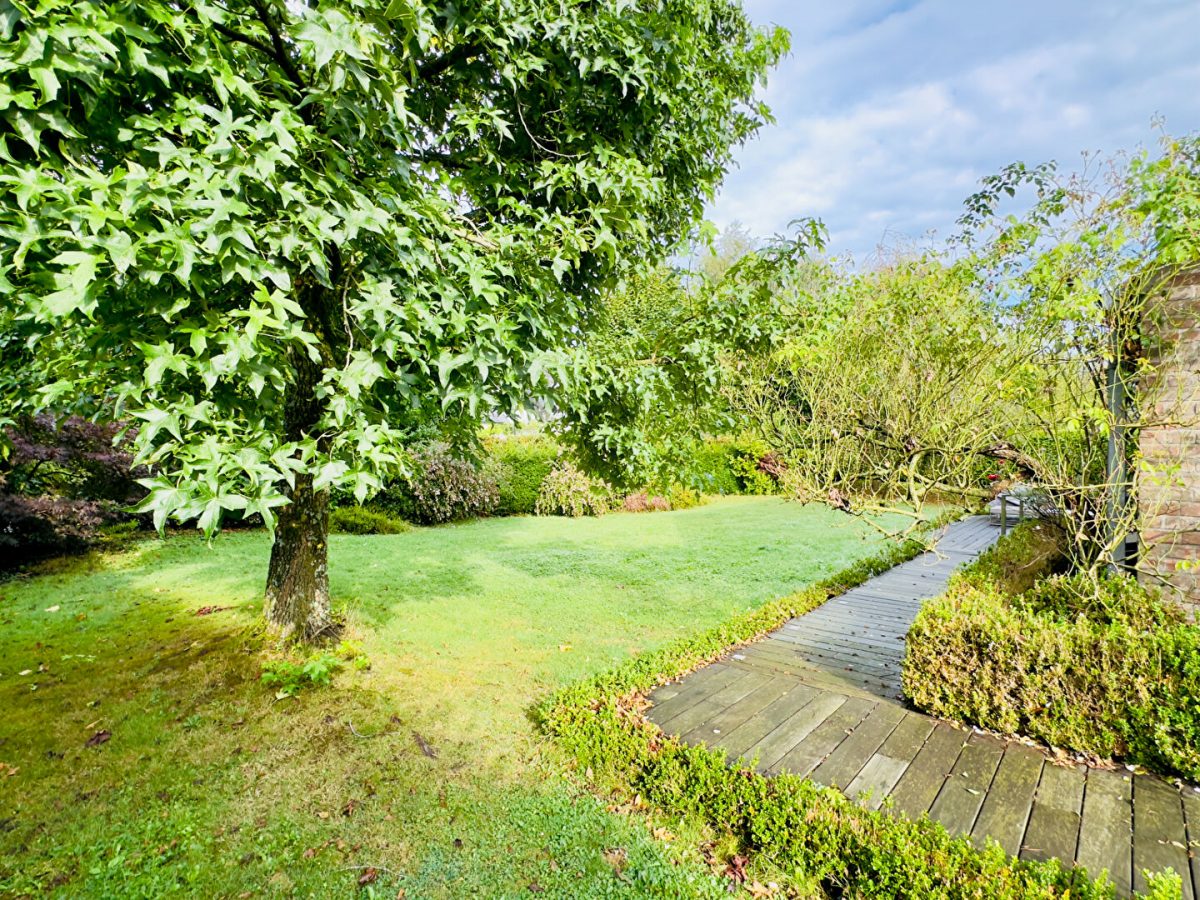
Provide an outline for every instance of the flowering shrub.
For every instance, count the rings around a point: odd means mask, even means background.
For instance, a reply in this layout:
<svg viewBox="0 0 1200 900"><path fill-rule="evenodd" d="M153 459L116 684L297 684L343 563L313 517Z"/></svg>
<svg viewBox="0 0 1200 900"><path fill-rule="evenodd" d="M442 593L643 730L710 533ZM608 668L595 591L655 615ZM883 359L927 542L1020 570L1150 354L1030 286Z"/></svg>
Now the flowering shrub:
<svg viewBox="0 0 1200 900"><path fill-rule="evenodd" d="M413 472L406 481L396 483L377 498L375 505L391 515L423 524L431 525L489 515L496 510L499 498L495 480L470 462L453 455L450 448L444 443L433 443L413 452Z"/></svg>
<svg viewBox="0 0 1200 900"><path fill-rule="evenodd" d="M542 483L535 509L537 515L561 515L573 517L603 515L609 508L611 489L605 482L591 478L569 462L563 461L551 471Z"/></svg>

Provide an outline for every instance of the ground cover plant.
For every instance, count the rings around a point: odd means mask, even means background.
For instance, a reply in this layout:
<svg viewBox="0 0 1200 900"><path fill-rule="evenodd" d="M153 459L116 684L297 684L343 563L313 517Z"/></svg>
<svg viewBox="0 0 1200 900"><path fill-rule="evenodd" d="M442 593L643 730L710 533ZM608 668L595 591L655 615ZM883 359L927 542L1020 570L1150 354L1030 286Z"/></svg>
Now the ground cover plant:
<svg viewBox="0 0 1200 900"><path fill-rule="evenodd" d="M1085 871L1064 869L1058 862L1014 862L994 843L981 851L965 838L952 839L941 826L925 818L917 822L860 807L836 791L786 773L767 778L740 762L731 765L722 752L682 744L677 737L664 734L644 717L645 694L658 684L686 673L825 601L829 596L861 582L923 549L912 541L860 563L829 580L726 621L717 626L564 689L541 706L540 719L600 791L643 800L654 808L696 821L714 830L741 864L743 876L772 878L804 896L861 897L1113 898L1116 891L1106 879L1090 880ZM1175 874L1151 878L1147 895L1164 899L1178 897L1181 883Z"/></svg>
<svg viewBox="0 0 1200 900"><path fill-rule="evenodd" d="M946 593L925 603L909 632L902 672L905 693L918 708L941 717L1005 733L1019 734L1077 752L1141 763L1158 772L1200 780L1200 662L1200 628L1185 620L1183 612L1128 576L1053 575L1053 560L1063 552L1046 554L1045 526L1028 523L953 578Z"/></svg>
<svg viewBox="0 0 1200 900"><path fill-rule="evenodd" d="M592 518L498 518L390 535L331 537L333 596L370 667L343 660L328 688L303 683L296 699L275 700L282 687L260 683L265 663L280 658L257 638L260 568L271 549L264 532L232 532L210 547L198 536L176 535L115 556L77 559L0 585L0 891L0 895L157 897L171 892L217 896L354 896L396 897L525 896L535 887L546 896L729 896L697 850L701 835L681 824L616 816L568 775L560 752L534 731L528 707L560 687L808 585L880 549L877 535L821 507L804 508L773 498L727 498L688 511ZM670 839L651 839L660 826Z"/></svg>

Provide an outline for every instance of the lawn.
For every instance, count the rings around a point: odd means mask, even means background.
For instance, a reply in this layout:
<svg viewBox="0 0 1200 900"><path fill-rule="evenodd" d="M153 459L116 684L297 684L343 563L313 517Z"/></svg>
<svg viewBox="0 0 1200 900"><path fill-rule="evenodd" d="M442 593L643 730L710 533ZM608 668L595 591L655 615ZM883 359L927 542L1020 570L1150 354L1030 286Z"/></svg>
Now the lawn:
<svg viewBox="0 0 1200 900"><path fill-rule="evenodd" d="M0 895L141 896L408 896L726 896L725 885L702 860L695 835L670 835L642 816L619 815L586 793L528 719L530 705L561 685L830 574L880 548L874 532L822 507L803 507L770 498L728 498L689 511L573 520L546 518L493 519L390 536L332 538L331 573L334 596L372 667L338 672L333 685L280 701L258 681L265 653L256 629L269 544L264 533L223 534L211 547L192 535L145 542L129 552L50 566L40 574L0 583Z"/></svg>

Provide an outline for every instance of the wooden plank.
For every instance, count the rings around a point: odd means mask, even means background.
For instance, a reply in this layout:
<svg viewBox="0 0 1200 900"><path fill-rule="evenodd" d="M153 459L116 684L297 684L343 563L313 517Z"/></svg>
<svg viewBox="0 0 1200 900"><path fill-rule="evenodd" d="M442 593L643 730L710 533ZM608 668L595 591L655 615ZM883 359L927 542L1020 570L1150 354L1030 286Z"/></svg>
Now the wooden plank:
<svg viewBox="0 0 1200 900"><path fill-rule="evenodd" d="M771 677L764 674L751 672L744 678L736 680L719 690L713 691L698 703L692 705L673 716L660 722L660 727L664 732L682 734L694 729L726 709L769 681Z"/></svg>
<svg viewBox="0 0 1200 900"><path fill-rule="evenodd" d="M810 703L822 693L819 689L801 684L786 696L779 698L749 717L740 725L723 734L717 745L726 751L727 756L734 759L744 755L749 748L760 741L783 720Z"/></svg>
<svg viewBox="0 0 1200 900"><path fill-rule="evenodd" d="M1041 751L1016 743L1010 743L1005 749L1004 754L971 833L972 840L981 848L990 839L996 841L1009 856L1016 856L1019 852L1040 779L1044 759Z"/></svg>
<svg viewBox="0 0 1200 900"><path fill-rule="evenodd" d="M896 663L889 664L885 661L877 660L849 651L840 652L795 644L784 646L780 643L760 642L755 649L759 654L771 656L785 662L806 661L820 667L859 672L883 678L898 676L900 672L900 666Z"/></svg>
<svg viewBox="0 0 1200 900"><path fill-rule="evenodd" d="M897 705L889 703L881 703L849 734L808 777L819 784L844 788L850 784L893 731L904 717L905 711Z"/></svg>
<svg viewBox="0 0 1200 900"><path fill-rule="evenodd" d="M1132 830L1131 776L1127 772L1093 769L1088 772L1085 788L1079 842L1076 855L1078 864L1086 868L1091 877L1095 877L1106 869L1120 896L1126 896L1131 892Z"/></svg>
<svg viewBox="0 0 1200 900"><path fill-rule="evenodd" d="M1156 776L1139 774L1134 777L1133 790L1133 888L1140 893L1147 888L1146 872L1155 873L1170 867L1178 874L1189 873L1189 862L1186 849L1187 843L1182 801L1179 790ZM1183 882L1183 899L1190 900L1195 895L1189 878Z"/></svg>
<svg viewBox="0 0 1200 900"><path fill-rule="evenodd" d="M702 741L709 744L719 743L721 736L735 729L773 703L795 694L792 701L798 705L808 702L814 696L814 692L788 676L767 677L765 683L740 700L682 736L684 743L694 744Z"/></svg>
<svg viewBox="0 0 1200 900"><path fill-rule="evenodd" d="M647 717L661 727L661 723L708 696L710 689L718 689L745 676L744 670L722 664L713 664L686 678L680 692L661 703L654 703Z"/></svg>
<svg viewBox="0 0 1200 900"><path fill-rule="evenodd" d="M1200 795L1186 785L1182 794L1188 838L1188 852L1190 863L1194 896L1200 897Z"/></svg>
<svg viewBox="0 0 1200 900"><path fill-rule="evenodd" d="M831 693L821 693L811 702L780 723L764 737L746 751L746 758L757 758L757 768L761 771L766 771L838 709L848 698L843 695Z"/></svg>
<svg viewBox="0 0 1200 900"><path fill-rule="evenodd" d="M887 795L891 792L924 744L934 727L934 720L920 714L908 713L875 754L870 758L846 789L846 794L870 809L878 809Z"/></svg>
<svg viewBox="0 0 1200 900"><path fill-rule="evenodd" d="M950 834L957 836L970 834L1004 752L1004 744L997 739L986 735L972 734L930 808L929 814L931 818L942 823Z"/></svg>
<svg viewBox="0 0 1200 900"><path fill-rule="evenodd" d="M924 745L897 784L891 795L891 808L896 812L915 819L928 811L953 768L967 740L965 733L943 723L938 723Z"/></svg>
<svg viewBox="0 0 1200 900"><path fill-rule="evenodd" d="M837 691L843 686L860 691L870 691L877 694L884 680L867 674L841 669L835 670L818 668L797 657L789 661L773 654L765 654L748 648L734 664L761 671L778 672L792 675L806 682L832 690Z"/></svg>
<svg viewBox="0 0 1200 900"><path fill-rule="evenodd" d="M1020 854L1021 858L1040 860L1056 858L1069 867L1074 864L1078 840L1081 810L1085 780L1084 771L1080 768L1059 766L1047 762L1044 766Z"/></svg>
<svg viewBox="0 0 1200 900"><path fill-rule="evenodd" d="M860 697L850 697L843 705L768 770L773 774L783 770L806 776L823 761L874 708L877 702Z"/></svg>

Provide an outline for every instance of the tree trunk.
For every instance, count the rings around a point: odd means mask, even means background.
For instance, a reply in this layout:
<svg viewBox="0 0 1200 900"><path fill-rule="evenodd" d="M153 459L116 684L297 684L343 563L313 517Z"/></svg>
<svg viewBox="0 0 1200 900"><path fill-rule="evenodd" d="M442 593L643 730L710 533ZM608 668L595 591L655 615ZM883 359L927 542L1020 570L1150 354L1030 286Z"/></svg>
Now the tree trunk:
<svg viewBox="0 0 1200 900"><path fill-rule="evenodd" d="M284 639L308 642L331 635L336 630L331 613L328 573L329 490L314 491L312 474L297 474L294 486L284 491L291 502L279 509L278 523L270 560L265 597L265 615L269 627ZM290 361L293 379L284 396L283 424L288 441L301 442L316 436L319 450L327 449L324 439L319 434L323 408L316 391L322 375L321 363L310 358L306 350L294 350ZM330 295L320 284L310 284L300 288L299 299L302 307L318 321L327 321Z"/></svg>
<svg viewBox="0 0 1200 900"><path fill-rule="evenodd" d="M312 475L298 475L294 489L289 492L290 503L280 508L278 523L270 559L266 592L265 614L269 627L283 639L294 639L309 642L334 631L329 592L327 550L328 546L328 492L312 490Z"/></svg>

